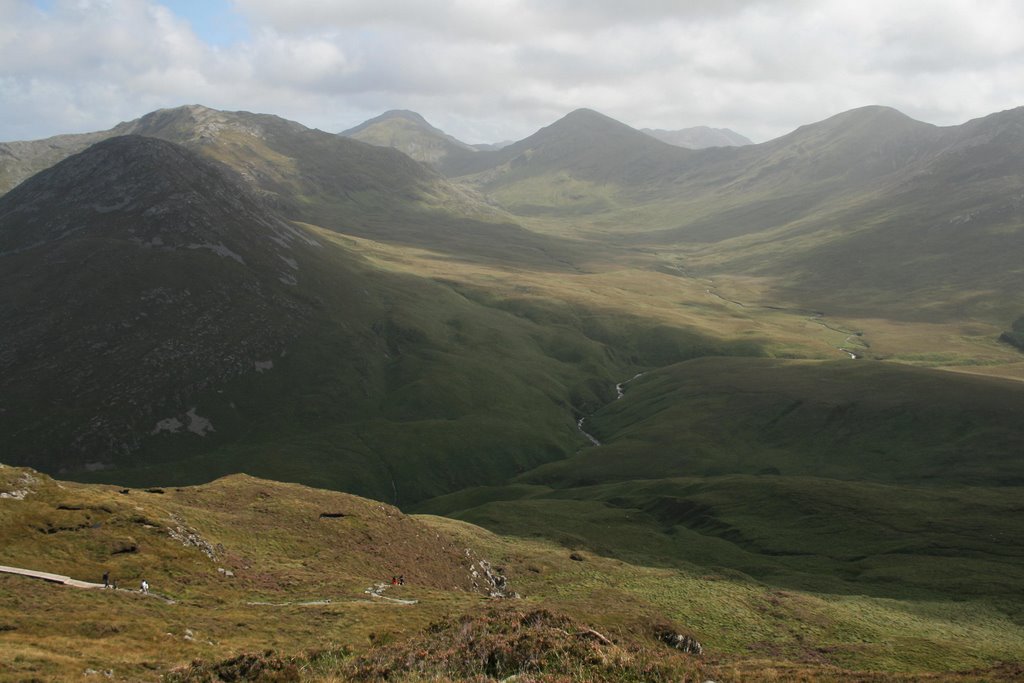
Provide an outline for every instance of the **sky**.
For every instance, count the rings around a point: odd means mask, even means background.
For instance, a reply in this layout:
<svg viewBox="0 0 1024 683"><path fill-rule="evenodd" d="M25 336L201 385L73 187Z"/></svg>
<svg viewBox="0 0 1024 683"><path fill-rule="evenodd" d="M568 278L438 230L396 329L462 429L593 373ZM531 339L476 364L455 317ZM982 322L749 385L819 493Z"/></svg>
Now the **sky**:
<svg viewBox="0 0 1024 683"><path fill-rule="evenodd" d="M157 109L188 104L272 114L336 133L390 109L412 109L457 138L472 143L521 139L578 107L592 108L637 128L677 129L701 125L729 128L759 143L859 106L881 103L935 125L951 125L1024 104L1024 2L1009 0L412 0L0 0L0 141L35 139L57 134L103 130Z"/></svg>

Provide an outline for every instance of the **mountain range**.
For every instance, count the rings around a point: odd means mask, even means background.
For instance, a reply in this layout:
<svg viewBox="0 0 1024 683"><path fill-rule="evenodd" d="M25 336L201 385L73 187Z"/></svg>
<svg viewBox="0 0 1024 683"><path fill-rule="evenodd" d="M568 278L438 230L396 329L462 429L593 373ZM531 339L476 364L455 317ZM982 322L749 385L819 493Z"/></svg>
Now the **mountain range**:
<svg viewBox="0 0 1024 683"><path fill-rule="evenodd" d="M7 146L18 160L0 165L3 176L13 182L75 149L87 149L19 185L1 198L8 396L18 395L15 389L50 385L43 367L55 377L75 377L64 364L103 348L117 325L148 316L185 333L177 315L223 323L223 332L208 333L223 349L199 347L189 353L194 373L181 390L155 382L147 389L176 404L175 421L183 417L190 390L195 395L284 349L319 309L323 317L326 282L363 277L345 272L361 258L335 240L330 245L322 235L347 235L404 248L426 249L456 262L564 274L598 273L626 259L645 261L638 271L692 272L711 279L755 277L779 310L826 310L852 315L938 322L968 318L1006 329L1023 307L1021 272L1015 261L1021 206L1007 190L1024 179L1012 160L1022 141L1019 109L951 128L935 128L880 106L847 112L762 145L694 150L671 146L591 110L578 110L529 137L498 150L472 150L428 125L414 112L390 112L339 136L306 128L273 116L220 112L197 106L159 111L103 132ZM441 165L447 176L395 150L346 137L380 129L383 123L408 125L450 145ZM591 376L604 377L641 362L642 355L579 322L579 311L559 322L576 337L570 344L620 358ZM197 280L209 279L214 291L209 308L159 302L180 297L155 278L165 267L170 280L193 267L177 263L182 258L218 267ZM97 437L99 446L78 449L84 462L111 464L109 453L130 452L143 440L137 424L122 443L99 427L108 419L94 415L88 437L73 431L75 444ZM135 389L119 393L132 414L157 422ZM462 300L485 309L507 308L512 300L474 293ZM110 319L87 327L80 316L60 310L102 311L107 300ZM685 331L731 343L706 319ZM305 258L323 263L324 276L307 284ZM468 281L431 284L467 297ZM247 348L224 369L226 350L245 339ZM89 272L105 273L106 282L84 288L80 281ZM73 339L55 363L46 344ZM178 308L135 312L139 299ZM132 281L137 294L123 301L109 291L134 291L118 280ZM397 325L384 311L370 329ZM106 355L124 360L126 352L118 345ZM12 430L35 444L36 431ZM154 359L154 378L170 371ZM80 262L97 264L80 271L71 265ZM680 346L668 358L687 358ZM425 342L431 335L403 332Z"/></svg>
<svg viewBox="0 0 1024 683"><path fill-rule="evenodd" d="M512 145L514 141L471 145L460 141L428 123L420 114L407 110L391 110L340 133L340 135L376 145L398 149L412 158L449 172L462 167L476 151L495 152ZM643 129L643 133L672 145L692 149L722 146L736 146L753 144L748 138L728 129L700 126L677 130Z"/></svg>
<svg viewBox="0 0 1024 683"><path fill-rule="evenodd" d="M206 491L206 482L237 473L342 491L486 527L510 542L449 520L432 522L498 548L547 592L584 591L567 603L581 615L611 579L588 579L585 559L561 563L519 541L540 537L583 556L601 557L601 573L654 592L650 604L681 618L683 605L645 583L648 569L684 575L721 600L754 600L736 624L745 635L774 602L787 604L786 635L728 642L721 624L701 626L740 659L764 651L789 663L926 673L1024 659L1020 509L1024 359L1014 339L1024 308L1024 165L1024 108L1001 112L956 126L935 127L878 105L845 112L768 142L692 149L670 144L590 109L576 110L524 139L493 149L464 145L411 112L390 112L337 135L272 116L191 106L161 110L101 132L0 145L0 461L80 481L143 488L177 487L175 515L211 515L208 532L239 543L225 531L220 488L239 489L255 511L273 508L258 492L272 485L229 478ZM798 613L836 616L846 596L860 596L857 608L912 614L915 644L897 657L873 640L860 650L822 625L803 643ZM966 614L995 639L978 658L939 655L954 614ZM54 543L75 539L51 558L94 546L55 522ZM58 484L47 485L46 519L68 512ZM281 581L297 581L286 548L272 558ZM105 511L117 489L79 489ZM571 586L555 589L539 576L555 565ZM368 534L388 522L359 507ZM127 534L162 526L116 518ZM299 505L303 494L281 487L283 509ZM38 538L11 533L19 539L21 561ZM446 569L452 557L421 549ZM622 622L641 623L631 606ZM718 620L729 610L708 602Z"/></svg>

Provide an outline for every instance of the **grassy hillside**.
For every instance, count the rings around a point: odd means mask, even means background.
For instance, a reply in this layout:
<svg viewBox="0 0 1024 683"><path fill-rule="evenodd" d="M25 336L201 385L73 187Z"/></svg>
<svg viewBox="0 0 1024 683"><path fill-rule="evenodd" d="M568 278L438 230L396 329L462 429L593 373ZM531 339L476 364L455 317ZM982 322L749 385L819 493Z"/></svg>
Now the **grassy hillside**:
<svg viewBox="0 0 1024 683"><path fill-rule="evenodd" d="M647 374L626 385L625 395L587 418L585 425L603 444L518 476L511 485L465 490L422 503L422 511L454 515L502 533L524 537L543 535L571 548L582 548L634 563L680 567L729 568L782 588L919 599L993 601L1018 621L1024 613L1017 586L1024 580L1020 522L1022 432L1020 422L1024 387L1019 383L866 362L809 363L758 359L698 359Z"/></svg>
<svg viewBox="0 0 1024 683"><path fill-rule="evenodd" d="M1024 431L1018 419L1024 409L1024 384L866 361L802 362L774 360L704 358L652 372L629 384L627 397L612 403L588 418L588 428L607 446L580 454L575 462L552 466L571 480L597 479L732 474L782 474L905 483L952 483L976 485L1021 485L1024 481Z"/></svg>
<svg viewBox="0 0 1024 683"><path fill-rule="evenodd" d="M574 555L546 542L500 537L463 523L434 517L408 517L389 506L343 494L236 476L194 488L139 490L56 482L29 470L0 466L0 564L35 568L96 582L108 570L121 591L87 590L0 574L0 680L77 680L90 670L129 680L201 680L215 670L255 678L262 667L268 680L458 680L474 675L487 682L522 673L540 680L801 680L1011 680L1024 651L1021 629L985 602L880 598L778 589L731 571L708 571L689 565L668 569L608 560L582 549ZM482 559L522 597L513 599L487 598ZM664 632L689 635L703 645L701 656L671 650L657 638ZM142 577L152 585L148 598L136 592ZM388 585L394 574L405 575L405 586ZM381 599L363 591L382 582Z"/></svg>

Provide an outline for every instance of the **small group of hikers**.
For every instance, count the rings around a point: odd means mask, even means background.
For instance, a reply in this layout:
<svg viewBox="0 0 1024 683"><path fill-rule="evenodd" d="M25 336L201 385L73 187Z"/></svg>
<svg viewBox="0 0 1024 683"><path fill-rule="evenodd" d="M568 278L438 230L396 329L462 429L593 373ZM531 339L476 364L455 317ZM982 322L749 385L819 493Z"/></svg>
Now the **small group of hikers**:
<svg viewBox="0 0 1024 683"><path fill-rule="evenodd" d="M116 581L111 582L109 570L103 573L103 588L117 590L118 588ZM149 585L147 580L141 580L140 592L144 594L149 594Z"/></svg>
<svg viewBox="0 0 1024 683"><path fill-rule="evenodd" d="M404 585L405 582L404 575L398 576L392 576L391 585Z"/></svg>

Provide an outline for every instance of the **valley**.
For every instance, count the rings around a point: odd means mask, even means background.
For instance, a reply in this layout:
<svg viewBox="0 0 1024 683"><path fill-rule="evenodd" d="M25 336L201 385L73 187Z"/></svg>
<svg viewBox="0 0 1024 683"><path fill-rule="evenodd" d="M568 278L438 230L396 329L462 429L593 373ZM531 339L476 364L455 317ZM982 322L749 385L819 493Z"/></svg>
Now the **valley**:
<svg viewBox="0 0 1024 683"><path fill-rule="evenodd" d="M338 135L277 118L194 106L158 111L102 132L5 145L0 165L0 418L1 456L0 563L94 580L108 567L174 599L173 607L132 595L82 591L0 575L0 637L12 678L66 679L112 668L122 680L154 680L194 659L193 681L240 653L276 650L263 663L311 680L501 680L519 672L555 680L1014 680L1024 660L1022 488L1024 484L1024 356L1001 337L1024 312L1021 109L939 129L882 106L848 111L766 143L692 149L673 146L591 110L578 110L524 139L495 149L465 145L410 112L390 112ZM452 668L473 629L493 649L479 668ZM482 561L500 568L519 597L489 596ZM664 628L700 641L704 654L678 652L657 639ZM507 639L524 644L524 658L494 665ZM177 540L178 526L215 548L213 555ZM364 592L381 581L387 596L398 604ZM39 612L76 616L58 625ZM410 586L386 586L399 573Z"/></svg>

